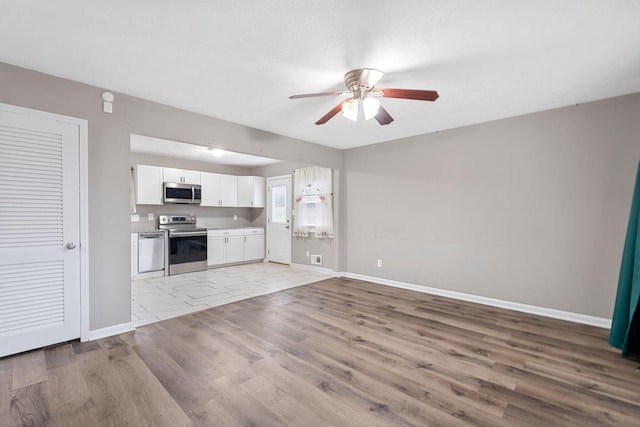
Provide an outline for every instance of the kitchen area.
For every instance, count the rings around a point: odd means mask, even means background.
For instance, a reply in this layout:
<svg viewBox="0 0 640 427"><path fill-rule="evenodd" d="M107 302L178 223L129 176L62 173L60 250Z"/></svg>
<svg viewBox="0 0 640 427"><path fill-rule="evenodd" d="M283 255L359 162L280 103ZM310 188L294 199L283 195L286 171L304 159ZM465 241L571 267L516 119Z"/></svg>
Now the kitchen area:
<svg viewBox="0 0 640 427"><path fill-rule="evenodd" d="M139 326L168 318L326 278L326 274L290 268L282 265L262 262L266 259L265 227L266 223L266 188L265 177L251 174L255 165L276 164L277 160L233 153L223 153L231 164L209 162L214 156L204 147L131 134L131 242L132 318L135 325Z"/></svg>

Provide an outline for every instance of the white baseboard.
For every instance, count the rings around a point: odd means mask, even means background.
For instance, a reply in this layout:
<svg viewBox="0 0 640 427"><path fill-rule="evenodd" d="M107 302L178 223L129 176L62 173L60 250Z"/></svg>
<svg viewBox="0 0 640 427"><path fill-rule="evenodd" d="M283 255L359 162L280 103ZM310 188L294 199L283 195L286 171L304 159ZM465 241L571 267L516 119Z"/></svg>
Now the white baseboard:
<svg viewBox="0 0 640 427"><path fill-rule="evenodd" d="M328 268L314 266L302 264L295 263L291 263L290 266L293 268L297 268L321 273L330 275L334 277L338 277L339 276L338 272Z"/></svg>
<svg viewBox="0 0 640 427"><path fill-rule="evenodd" d="M89 331L88 338L89 341L95 340L123 333L129 332L135 330L134 322L130 322L103 328Z"/></svg>
<svg viewBox="0 0 640 427"><path fill-rule="evenodd" d="M565 311L497 299L441 289L369 276L353 273L344 272L339 275L344 277L362 280L384 285L400 288L467 301L502 308L558 319L594 326L610 330L612 319L598 317Z"/></svg>

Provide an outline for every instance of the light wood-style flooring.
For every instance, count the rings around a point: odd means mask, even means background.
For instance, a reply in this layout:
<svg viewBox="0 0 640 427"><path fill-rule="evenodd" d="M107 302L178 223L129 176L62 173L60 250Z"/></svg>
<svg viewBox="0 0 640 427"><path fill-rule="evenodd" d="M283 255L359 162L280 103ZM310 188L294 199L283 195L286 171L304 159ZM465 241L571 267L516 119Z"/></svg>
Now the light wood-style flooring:
<svg viewBox="0 0 640 427"><path fill-rule="evenodd" d="M135 332L86 343L71 343L0 359L0 425L109 426L481 426L640 426L640 375L637 362L623 359L607 343L607 330L343 278L335 278L205 310L138 328Z"/></svg>

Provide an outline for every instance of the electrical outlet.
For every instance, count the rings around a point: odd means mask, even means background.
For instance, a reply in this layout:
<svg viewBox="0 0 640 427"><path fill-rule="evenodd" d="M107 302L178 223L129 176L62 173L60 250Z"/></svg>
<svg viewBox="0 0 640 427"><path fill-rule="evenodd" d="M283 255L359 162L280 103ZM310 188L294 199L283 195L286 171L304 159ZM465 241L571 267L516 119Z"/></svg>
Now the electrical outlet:
<svg viewBox="0 0 640 427"><path fill-rule="evenodd" d="M237 219L237 215L233 215L233 220L236 221Z"/></svg>
<svg viewBox="0 0 640 427"><path fill-rule="evenodd" d="M377 262L377 267L380 268L383 266L382 259L378 259Z"/></svg>
<svg viewBox="0 0 640 427"><path fill-rule="evenodd" d="M306 257L309 258L310 256L310 251L306 251Z"/></svg>
<svg viewBox="0 0 640 427"><path fill-rule="evenodd" d="M155 218L154 213L148 213L148 220L154 220Z"/></svg>

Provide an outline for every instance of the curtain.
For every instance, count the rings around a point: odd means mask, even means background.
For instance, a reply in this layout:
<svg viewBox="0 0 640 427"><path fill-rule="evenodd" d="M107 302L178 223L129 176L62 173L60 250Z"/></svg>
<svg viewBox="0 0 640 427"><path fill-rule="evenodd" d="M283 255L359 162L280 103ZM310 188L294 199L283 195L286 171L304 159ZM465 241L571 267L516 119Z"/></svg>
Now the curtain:
<svg viewBox="0 0 640 427"><path fill-rule="evenodd" d="M640 230L639 226L640 220L640 164L639 164L632 201L631 210L622 258L617 292L609 340L610 345L622 349L622 356L640 354L640 313L637 309L640 296Z"/></svg>
<svg viewBox="0 0 640 427"><path fill-rule="evenodd" d="M332 171L328 168L314 166L294 170L294 210L293 235L299 237L308 237L311 231L316 238L333 238L332 183Z"/></svg>

